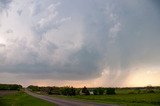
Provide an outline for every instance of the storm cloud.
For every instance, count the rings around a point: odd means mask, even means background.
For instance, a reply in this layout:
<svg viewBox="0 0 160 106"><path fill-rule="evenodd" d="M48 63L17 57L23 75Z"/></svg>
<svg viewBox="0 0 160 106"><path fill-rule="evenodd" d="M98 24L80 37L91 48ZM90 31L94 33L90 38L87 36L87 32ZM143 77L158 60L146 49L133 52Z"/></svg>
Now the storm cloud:
<svg viewBox="0 0 160 106"><path fill-rule="evenodd" d="M0 0L0 13L3 9L7 9L7 16L1 13L0 18L0 67L0 73L7 73L20 75L22 77L34 79L79 80L89 80L98 78L102 76L105 70L107 70L106 80L111 79L108 83L112 83L112 81L120 81L116 83L119 85L127 79L129 74L135 69L140 68L143 66L148 67L158 66L160 63L160 34L160 13L157 1L143 0L136 0L132 1L124 0L67 0L68 1L60 0L48 0L44 1L36 0L19 0L21 1L13 0Z"/></svg>
<svg viewBox="0 0 160 106"><path fill-rule="evenodd" d="M0 12L1 12L5 9L9 8L9 4L13 1L11 0L0 0Z"/></svg>

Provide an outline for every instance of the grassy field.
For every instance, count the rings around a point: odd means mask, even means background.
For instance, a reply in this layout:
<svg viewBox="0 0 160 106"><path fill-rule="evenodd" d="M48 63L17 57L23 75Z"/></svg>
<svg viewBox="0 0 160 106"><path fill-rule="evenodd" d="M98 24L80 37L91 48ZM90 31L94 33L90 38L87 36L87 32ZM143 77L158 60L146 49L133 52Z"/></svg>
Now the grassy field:
<svg viewBox="0 0 160 106"><path fill-rule="evenodd" d="M63 98L68 99L76 99L86 101L96 102L99 103L120 104L126 106L160 106L160 93L149 93L151 94L147 93L149 94L125 94L109 95L91 95L87 96L83 95L71 96L52 96L55 97Z"/></svg>
<svg viewBox="0 0 160 106"><path fill-rule="evenodd" d="M12 93L12 94L10 93L2 96L1 94L0 96L0 106L55 106L54 104L41 100L33 97L23 92L15 92L17 93Z"/></svg>
<svg viewBox="0 0 160 106"><path fill-rule="evenodd" d="M116 91L116 95L80 95L72 96L54 95L48 95L50 96L58 98L71 99L85 101L95 102L99 103L114 104L119 104L125 106L160 106L160 94L159 90L155 91L155 93L145 93L145 90L141 90L141 92L140 93L136 93L139 91L132 89L117 89ZM54 104L38 99L31 96L21 91L5 91L0 92L0 106L55 106Z"/></svg>

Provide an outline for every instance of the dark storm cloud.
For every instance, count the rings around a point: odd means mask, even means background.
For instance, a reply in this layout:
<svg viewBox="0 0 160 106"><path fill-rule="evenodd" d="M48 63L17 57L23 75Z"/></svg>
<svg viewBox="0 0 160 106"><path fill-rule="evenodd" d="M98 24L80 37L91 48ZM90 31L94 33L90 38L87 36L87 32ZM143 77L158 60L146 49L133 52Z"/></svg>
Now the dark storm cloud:
<svg viewBox="0 0 160 106"><path fill-rule="evenodd" d="M0 12L2 12L2 10L8 8L10 3L13 1L11 0L0 0Z"/></svg>
<svg viewBox="0 0 160 106"><path fill-rule="evenodd" d="M120 73L118 77L119 83L124 80L131 68L141 65L151 65L160 64L160 60L159 56L160 52L159 42L160 38L159 33L160 35L160 18L159 11L151 1L145 0L136 0L132 1L124 0L86 0L77 0L54 2L48 0L48 2L40 1L34 1L30 4L26 4L29 6L31 5L30 10L24 9L19 11L16 10L22 19L18 21L18 23L23 22L26 18L26 28L24 35L21 35L24 32L20 32L20 35L15 35L15 39L10 40L9 48L7 54L11 57L7 57L6 62L13 63L9 66L3 65L1 67L1 72L20 73L25 73L25 75L32 78L54 79L64 79L68 80L70 79L74 80L91 79L100 77L104 69L109 69L110 74L109 76L113 79ZM26 32L32 32L27 35L25 35ZM3 6L7 3L3 1ZM25 11L27 14L27 19L25 16ZM22 10L23 14L21 14Z"/></svg>

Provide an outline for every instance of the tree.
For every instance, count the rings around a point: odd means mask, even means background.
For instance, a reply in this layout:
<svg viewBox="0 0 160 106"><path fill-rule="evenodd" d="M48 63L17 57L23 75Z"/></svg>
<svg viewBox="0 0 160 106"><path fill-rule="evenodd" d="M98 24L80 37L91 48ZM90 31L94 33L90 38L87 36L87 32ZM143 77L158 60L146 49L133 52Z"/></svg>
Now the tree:
<svg viewBox="0 0 160 106"><path fill-rule="evenodd" d="M47 94L51 95L52 93L52 87L46 87L46 90Z"/></svg>
<svg viewBox="0 0 160 106"><path fill-rule="evenodd" d="M18 90L18 91L23 88L22 87L21 85L13 84L0 84L0 90Z"/></svg>
<svg viewBox="0 0 160 106"><path fill-rule="evenodd" d="M107 88L106 93L106 94L111 95L117 94L115 92L115 88Z"/></svg>
<svg viewBox="0 0 160 106"><path fill-rule="evenodd" d="M80 88L77 88L75 89L76 95L79 95L81 90Z"/></svg>
<svg viewBox="0 0 160 106"><path fill-rule="evenodd" d="M155 93L152 86L150 85L146 87L147 94L148 93Z"/></svg>
<svg viewBox="0 0 160 106"><path fill-rule="evenodd" d="M82 88L82 93L85 95L90 95L89 90L84 86L83 90Z"/></svg>
<svg viewBox="0 0 160 106"><path fill-rule="evenodd" d="M96 87L93 91L93 93L94 95L98 95L98 91Z"/></svg>
<svg viewBox="0 0 160 106"><path fill-rule="evenodd" d="M33 91L39 91L40 90L38 86L31 85L26 88L28 88Z"/></svg>
<svg viewBox="0 0 160 106"><path fill-rule="evenodd" d="M69 86L61 88L61 94L64 95L68 96L72 96L76 95L76 91L75 88L71 87L67 87Z"/></svg>
<svg viewBox="0 0 160 106"><path fill-rule="evenodd" d="M52 87L52 89L51 93L55 95L60 95L60 88L58 87L54 87L56 86Z"/></svg>
<svg viewBox="0 0 160 106"><path fill-rule="evenodd" d="M105 89L100 87L98 88L97 89L99 95L103 95L105 90L103 90Z"/></svg>

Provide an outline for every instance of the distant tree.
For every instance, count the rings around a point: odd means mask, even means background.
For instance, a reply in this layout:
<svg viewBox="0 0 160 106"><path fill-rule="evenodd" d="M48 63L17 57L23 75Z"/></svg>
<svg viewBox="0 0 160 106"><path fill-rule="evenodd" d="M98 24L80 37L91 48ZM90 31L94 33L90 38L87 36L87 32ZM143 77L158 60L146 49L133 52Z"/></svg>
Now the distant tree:
<svg viewBox="0 0 160 106"><path fill-rule="evenodd" d="M71 87L70 90L70 94L69 92L70 96L75 96L76 95L76 91L75 88Z"/></svg>
<svg viewBox="0 0 160 106"><path fill-rule="evenodd" d="M131 93L133 94L134 93L140 94L141 93L141 89L139 88L135 88L132 92L129 92L131 94ZM134 92L132 93L132 92Z"/></svg>
<svg viewBox="0 0 160 106"><path fill-rule="evenodd" d="M18 90L18 91L23 88L22 87L21 85L13 84L14 85L9 85L9 90Z"/></svg>
<svg viewBox="0 0 160 106"><path fill-rule="evenodd" d="M76 95L79 95L81 90L80 88L77 88L75 89Z"/></svg>
<svg viewBox="0 0 160 106"><path fill-rule="evenodd" d="M150 85L146 87L147 94L148 93L155 93L152 86Z"/></svg>
<svg viewBox="0 0 160 106"><path fill-rule="evenodd" d="M76 95L76 91L75 88L67 86L68 87L65 87L61 88L61 94L64 95L68 96L72 96Z"/></svg>
<svg viewBox="0 0 160 106"><path fill-rule="evenodd" d="M9 90L9 85L5 84L0 84L0 90Z"/></svg>
<svg viewBox="0 0 160 106"><path fill-rule="evenodd" d="M29 89L33 91L40 91L39 87L37 86L31 85L27 87Z"/></svg>
<svg viewBox="0 0 160 106"><path fill-rule="evenodd" d="M0 84L0 90L18 90L18 91L23 88L22 87L21 85L13 84Z"/></svg>
<svg viewBox="0 0 160 106"><path fill-rule="evenodd" d="M83 90L82 88L82 93L86 95L90 95L89 90L84 86Z"/></svg>
<svg viewBox="0 0 160 106"><path fill-rule="evenodd" d="M106 93L106 94L111 95L112 95L116 94L115 89L116 88L107 88Z"/></svg>
<svg viewBox="0 0 160 106"><path fill-rule="evenodd" d="M93 88L93 93L94 95L98 95L98 91L96 87L94 90Z"/></svg>
<svg viewBox="0 0 160 106"><path fill-rule="evenodd" d="M99 87L98 89L97 87L98 93L99 95L103 95L105 90L104 89L104 88Z"/></svg>
<svg viewBox="0 0 160 106"><path fill-rule="evenodd" d="M54 87L56 86L52 87L52 92L51 90L52 94L56 95L60 95L60 88L58 87Z"/></svg>
<svg viewBox="0 0 160 106"><path fill-rule="evenodd" d="M93 90L93 94L96 95L103 95L105 90L106 89L100 87L98 88L94 88Z"/></svg>
<svg viewBox="0 0 160 106"><path fill-rule="evenodd" d="M46 90L47 94L51 95L52 93L52 87L46 87Z"/></svg>

